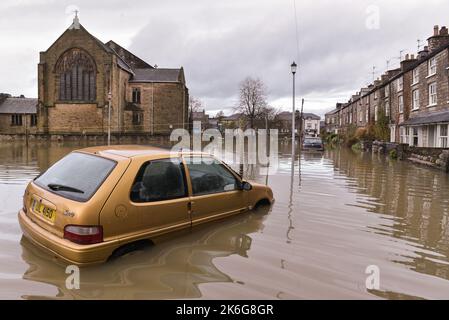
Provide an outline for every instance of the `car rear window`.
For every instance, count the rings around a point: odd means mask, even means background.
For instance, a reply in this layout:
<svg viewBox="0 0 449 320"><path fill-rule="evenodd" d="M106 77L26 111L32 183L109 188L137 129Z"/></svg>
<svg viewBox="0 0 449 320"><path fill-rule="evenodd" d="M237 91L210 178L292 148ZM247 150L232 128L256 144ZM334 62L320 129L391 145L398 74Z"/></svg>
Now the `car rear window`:
<svg viewBox="0 0 449 320"><path fill-rule="evenodd" d="M90 199L95 193L112 171L116 165L115 161L92 155L77 152L73 152L57 162L35 180L34 182L41 187L64 197L77 201L84 202Z"/></svg>

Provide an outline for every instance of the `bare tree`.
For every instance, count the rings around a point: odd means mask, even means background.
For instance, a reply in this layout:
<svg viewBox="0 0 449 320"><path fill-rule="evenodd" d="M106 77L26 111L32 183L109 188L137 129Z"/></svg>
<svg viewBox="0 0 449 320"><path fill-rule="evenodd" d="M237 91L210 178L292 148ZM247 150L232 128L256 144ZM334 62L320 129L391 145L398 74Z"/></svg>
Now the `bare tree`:
<svg viewBox="0 0 449 320"><path fill-rule="evenodd" d="M239 90L239 103L235 110L245 115L250 125L250 128L254 128L255 121L260 115L264 108L267 107L266 96L266 87L264 83L258 78L254 79L250 77L248 77L240 83Z"/></svg>
<svg viewBox="0 0 449 320"><path fill-rule="evenodd" d="M215 118L219 119L220 120L225 116L223 111L219 111L215 116Z"/></svg>
<svg viewBox="0 0 449 320"><path fill-rule="evenodd" d="M192 114L193 112L197 112L203 109L203 104L201 100L192 96L190 96L189 99L189 113Z"/></svg>

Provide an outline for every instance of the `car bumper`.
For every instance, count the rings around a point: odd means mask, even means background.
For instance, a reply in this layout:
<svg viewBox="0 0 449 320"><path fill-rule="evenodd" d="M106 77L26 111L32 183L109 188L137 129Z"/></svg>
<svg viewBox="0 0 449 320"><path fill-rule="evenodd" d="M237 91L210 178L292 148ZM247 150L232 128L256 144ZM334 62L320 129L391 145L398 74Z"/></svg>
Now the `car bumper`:
<svg viewBox="0 0 449 320"><path fill-rule="evenodd" d="M79 265L81 266L101 263L106 261L115 249L119 247L120 243L117 241L111 241L90 245L80 245L61 238L40 227L25 214L23 210L20 210L18 214L18 219L24 236L34 244L53 256L67 263Z"/></svg>

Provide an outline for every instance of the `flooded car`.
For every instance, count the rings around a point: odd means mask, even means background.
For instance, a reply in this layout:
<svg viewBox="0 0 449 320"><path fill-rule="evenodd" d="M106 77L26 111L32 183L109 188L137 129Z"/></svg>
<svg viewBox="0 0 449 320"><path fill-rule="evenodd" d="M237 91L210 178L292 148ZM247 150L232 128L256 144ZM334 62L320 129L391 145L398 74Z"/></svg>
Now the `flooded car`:
<svg viewBox="0 0 449 320"><path fill-rule="evenodd" d="M305 137L302 144L302 149L308 151L324 151L324 145L321 138L317 137Z"/></svg>
<svg viewBox="0 0 449 320"><path fill-rule="evenodd" d="M23 207L18 213L19 220L24 236L34 244L66 262L81 265L100 263L129 251L143 243L150 243L165 235L207 222L245 212L260 205L271 204L274 200L272 190L267 186L244 180L226 164L208 154L189 152L174 153L164 149L139 146L111 146L86 148L70 153L28 184L23 199Z"/></svg>

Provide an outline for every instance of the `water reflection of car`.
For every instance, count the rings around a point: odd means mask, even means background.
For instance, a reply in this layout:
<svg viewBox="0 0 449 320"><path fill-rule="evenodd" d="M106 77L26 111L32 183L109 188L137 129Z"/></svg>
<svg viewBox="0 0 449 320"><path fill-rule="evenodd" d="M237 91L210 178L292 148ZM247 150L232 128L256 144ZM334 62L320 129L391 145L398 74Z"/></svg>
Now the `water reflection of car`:
<svg viewBox="0 0 449 320"><path fill-rule="evenodd" d="M42 250L36 250L34 245L26 238L22 238L22 258L30 266L24 274L23 279L48 284L57 288L55 293L21 296L25 299L46 299L50 298L65 299L170 299L202 298L202 293L199 286L205 283L231 283L236 281L217 267L213 260L220 257L227 257L234 260L233 255L247 257L252 245L253 233L261 232L264 227L264 221L269 213L271 206L262 206L255 210L223 220L220 224L205 224L194 227L192 232L188 231L180 231L176 237L171 237L160 242L155 246L141 248L108 263L81 269L80 285L79 289L75 290L68 289L66 285L66 266L59 260L53 258Z"/></svg>
<svg viewBox="0 0 449 320"><path fill-rule="evenodd" d="M302 144L302 149L308 151L324 151L324 146L321 138L317 137L305 137Z"/></svg>
<svg viewBox="0 0 449 320"><path fill-rule="evenodd" d="M245 181L227 165L207 154L188 152L174 153L169 150L139 146L113 146L109 147L92 147L70 153L29 184L24 195L23 209L19 210L19 221L25 236L38 246L69 263L82 265L106 261L109 257L123 254L145 241L155 242L157 238L178 230L187 229L199 224L241 213L258 205L273 202L273 195L271 189L264 185Z"/></svg>

